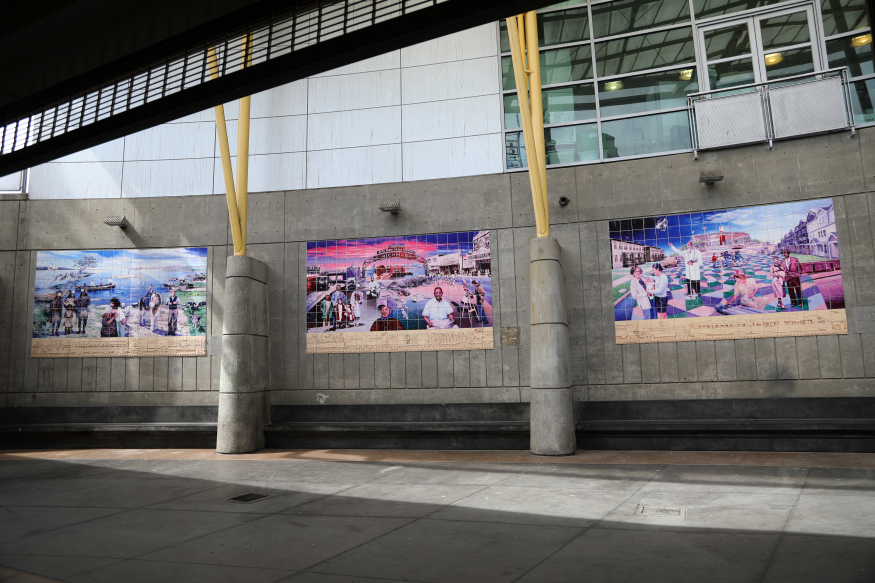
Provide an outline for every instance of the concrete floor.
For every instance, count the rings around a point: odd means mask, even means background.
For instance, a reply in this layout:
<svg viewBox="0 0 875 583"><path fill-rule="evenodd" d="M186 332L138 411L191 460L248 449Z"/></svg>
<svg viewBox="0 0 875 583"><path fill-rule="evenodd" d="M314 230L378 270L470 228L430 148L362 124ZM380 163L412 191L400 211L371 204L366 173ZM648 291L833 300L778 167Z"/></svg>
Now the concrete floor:
<svg viewBox="0 0 875 583"><path fill-rule="evenodd" d="M524 452L402 452L358 451L265 452L252 456L220 457L209 451L90 451L72 452L0 452L0 581L141 582L209 581L213 583L293 581L297 583L482 582L646 581L651 582L820 582L875 582L875 454L760 454L741 452L586 452L560 459L535 458ZM271 496L255 503L241 504L224 500L250 490Z"/></svg>

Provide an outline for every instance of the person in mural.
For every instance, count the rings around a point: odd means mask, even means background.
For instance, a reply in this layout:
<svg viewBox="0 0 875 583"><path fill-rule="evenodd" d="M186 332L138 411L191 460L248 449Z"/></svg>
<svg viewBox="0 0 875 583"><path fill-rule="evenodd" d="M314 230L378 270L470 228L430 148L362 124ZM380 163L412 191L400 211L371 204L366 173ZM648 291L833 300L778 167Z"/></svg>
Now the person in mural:
<svg viewBox="0 0 875 583"><path fill-rule="evenodd" d="M368 284L368 295L370 299L377 299L380 294L379 288L379 284L376 280L375 276L371 278Z"/></svg>
<svg viewBox="0 0 875 583"><path fill-rule="evenodd" d="M91 301L87 293L87 289L83 287L76 301L77 317L78 329L77 334L85 334L86 332L88 319L89 309Z"/></svg>
<svg viewBox="0 0 875 583"><path fill-rule="evenodd" d="M331 302L330 297L327 293L319 303L320 308L321 320L321 326L328 326L331 322L333 315L333 305Z"/></svg>
<svg viewBox="0 0 875 583"><path fill-rule="evenodd" d="M121 304L117 298L112 298L103 315L102 314L100 336L109 338L114 337L118 337L118 328L117 319L118 313L115 309Z"/></svg>
<svg viewBox="0 0 875 583"><path fill-rule="evenodd" d="M652 276L651 283L648 292L653 301L653 311L656 319L667 319L668 293L668 278L664 273L664 267L659 263L652 264Z"/></svg>
<svg viewBox="0 0 875 583"><path fill-rule="evenodd" d="M131 307L126 305L124 302L120 302L118 306L115 308L115 312L119 337L124 337L128 335L126 326L127 322L130 318L131 311Z"/></svg>
<svg viewBox="0 0 875 583"><path fill-rule="evenodd" d="M485 288L480 284L478 280L473 280L472 283L474 287L474 291L476 298L476 312L478 321L483 325L488 325L488 320L485 315L484 306L486 294Z"/></svg>
<svg viewBox="0 0 875 583"><path fill-rule="evenodd" d="M802 307L802 295L800 278L802 274L802 269L798 259L794 257L790 257L790 250L784 250L784 258L781 262L781 266L785 273L785 281L791 302L791 307Z"/></svg>
<svg viewBox="0 0 875 583"><path fill-rule="evenodd" d="M771 285L774 295L778 300L777 309L786 309L782 302L784 295L784 288L785 276L786 274L781 265L781 260L777 257L773 257L773 263L770 267L769 273L771 277Z"/></svg>
<svg viewBox="0 0 875 583"><path fill-rule="evenodd" d="M334 309L331 320L332 320L332 330L337 329L338 321L342 321L343 315L343 305L347 300L347 296L342 290L342 286L338 283L335 290L331 295L331 302L333 305Z"/></svg>
<svg viewBox="0 0 875 583"><path fill-rule="evenodd" d="M447 329L458 328L455 322L454 311L452 304L443 299L443 290L440 286L434 288L433 292L434 298L429 300L426 304L422 312L423 319L426 321L428 328Z"/></svg>
<svg viewBox="0 0 875 583"><path fill-rule="evenodd" d="M178 320L178 314L179 300L176 295L176 289L172 288L166 304L168 308L168 336L176 336Z"/></svg>
<svg viewBox="0 0 875 583"><path fill-rule="evenodd" d="M153 291L152 284L149 284L148 288L145 294L140 298L139 305L139 325L142 327L146 327L146 316Z"/></svg>
<svg viewBox="0 0 875 583"><path fill-rule="evenodd" d="M62 319L63 305L62 292L57 291L55 297L50 303L49 310L50 308L51 334L53 336L59 336L59 330Z"/></svg>
<svg viewBox="0 0 875 583"><path fill-rule="evenodd" d="M65 332L65 335L72 335L73 331L74 321L76 317L76 301L73 292L68 290L63 302L63 324Z"/></svg>
<svg viewBox="0 0 875 583"><path fill-rule="evenodd" d="M734 257L736 264L737 265L741 265L744 263L740 250L735 250Z"/></svg>
<svg viewBox="0 0 875 583"><path fill-rule="evenodd" d="M724 298L717 308L720 312L722 307L730 307L737 301L739 305L762 312L768 302L767 298L760 297L756 297L758 286L756 281L749 281L746 274L742 271L737 269L734 274L735 282L733 290L733 296L728 299Z"/></svg>
<svg viewBox="0 0 875 583"><path fill-rule="evenodd" d="M690 240L687 247L682 251L678 250L673 244L669 243L672 249L678 254L683 256L685 264L685 276L687 280L687 288L688 292L687 299L696 299L700 294L701 289L700 285L702 258L702 254L695 246L694 241Z"/></svg>
<svg viewBox="0 0 875 583"><path fill-rule="evenodd" d="M391 312L388 306L382 304L378 306L381 314L381 317L374 321L370 329L371 332L398 331L403 331L402 323L398 320L389 316Z"/></svg>
<svg viewBox="0 0 875 583"><path fill-rule="evenodd" d="M364 299L364 295L361 291L357 290L352 294L352 302L353 314L354 320L358 321L361 317L361 311L362 303Z"/></svg>
<svg viewBox="0 0 875 583"><path fill-rule="evenodd" d="M724 267L728 268L730 265L732 258L732 257L728 250L724 250L722 254L723 259L724 263Z"/></svg>
<svg viewBox="0 0 875 583"><path fill-rule="evenodd" d="M643 271L640 266L633 266L630 270L630 274L634 277L630 281L630 289L631 297L637 302L637 306L642 309L642 319L651 319L651 306L648 294L645 288L645 283L642 279Z"/></svg>

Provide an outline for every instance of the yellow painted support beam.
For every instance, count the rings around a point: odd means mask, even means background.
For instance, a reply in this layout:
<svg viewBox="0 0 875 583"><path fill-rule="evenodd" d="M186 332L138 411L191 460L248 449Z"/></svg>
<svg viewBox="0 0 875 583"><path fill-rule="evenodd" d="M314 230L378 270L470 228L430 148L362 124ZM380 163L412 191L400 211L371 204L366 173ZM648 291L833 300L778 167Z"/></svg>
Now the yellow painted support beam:
<svg viewBox="0 0 875 583"><path fill-rule="evenodd" d="M247 230L248 168L249 148L250 110L251 100L250 96L239 98L237 156L237 186L236 190L237 206L240 217L240 223L244 246L244 256ZM252 35L247 35L243 38L242 45L241 68L251 67L252 51Z"/></svg>
<svg viewBox="0 0 875 583"><path fill-rule="evenodd" d="M539 57L537 46L537 26L533 16L531 26L525 26L526 15L507 18L507 28L510 44L524 139L536 222L536 232L538 237L550 237L549 217L547 204L546 173L545 157L538 155L538 139L542 152L544 147L543 128L543 115L541 108ZM537 93L539 127L541 127L538 138L533 127L533 117L536 113L529 97L530 93ZM531 67L538 67L538 81L528 80L528 75L534 71ZM533 43L526 50L526 36L533 36ZM528 60L529 68L526 67L526 53L531 56ZM534 32L527 31L530 27Z"/></svg>
<svg viewBox="0 0 875 583"><path fill-rule="evenodd" d="M241 228L241 221L239 216L232 169L224 110L221 104L214 107L222 164L230 222L234 247L234 255L246 255L246 242L244 233ZM215 79L219 76L215 48L210 48L208 54L208 63L211 79Z"/></svg>
<svg viewBox="0 0 875 583"><path fill-rule="evenodd" d="M537 26L537 16L535 10L525 13L525 23L526 43L528 59L529 85L529 99L531 111L532 130L540 173L542 197L541 201L544 206L545 216L548 212L547 202L546 159L544 131L544 119L542 102L538 31Z"/></svg>

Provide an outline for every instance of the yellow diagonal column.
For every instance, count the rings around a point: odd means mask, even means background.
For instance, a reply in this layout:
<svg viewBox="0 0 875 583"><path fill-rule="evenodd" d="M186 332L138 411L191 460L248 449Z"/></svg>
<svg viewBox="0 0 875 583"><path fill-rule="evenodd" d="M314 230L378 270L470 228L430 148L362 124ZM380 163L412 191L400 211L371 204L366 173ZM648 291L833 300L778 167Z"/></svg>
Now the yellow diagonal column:
<svg viewBox="0 0 875 583"><path fill-rule="evenodd" d="M522 129L524 138L536 223L537 237L550 237L550 232L547 202L546 165L540 80L540 64L538 48L536 13L531 12L524 15L508 18L506 22L517 90Z"/></svg>

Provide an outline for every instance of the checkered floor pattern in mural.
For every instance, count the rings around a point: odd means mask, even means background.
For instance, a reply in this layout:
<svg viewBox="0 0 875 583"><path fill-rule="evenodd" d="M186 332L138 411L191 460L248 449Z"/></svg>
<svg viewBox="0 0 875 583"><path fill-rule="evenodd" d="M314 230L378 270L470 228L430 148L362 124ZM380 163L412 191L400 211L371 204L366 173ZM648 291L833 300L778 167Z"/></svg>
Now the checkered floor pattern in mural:
<svg viewBox="0 0 875 583"><path fill-rule="evenodd" d="M688 298L683 265L664 268L669 280L669 298L667 312L668 318L705 317L727 315L835 309L844 308L844 297L840 270L826 273L803 274L800 279L802 292L802 306L792 308L786 285L783 289L782 310L778 305L779 298L774 294L769 268L772 264L772 258L781 256L759 253L742 253L740 265L730 260L728 267L721 257L717 262L711 262L711 252L703 252L703 261L700 284L701 296L694 299ZM620 321L645 319L643 312L629 294L629 268L613 269L613 294L615 305L615 320ZM756 296L762 298L763 310L759 310L734 303L730 306L720 306L722 299L728 301L734 295L735 273L739 269L746 274L749 282L756 282L757 288ZM645 273L645 278L650 276L650 262L641 266Z"/></svg>

